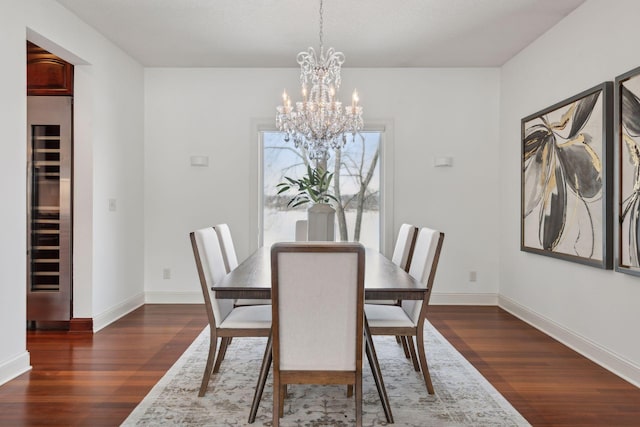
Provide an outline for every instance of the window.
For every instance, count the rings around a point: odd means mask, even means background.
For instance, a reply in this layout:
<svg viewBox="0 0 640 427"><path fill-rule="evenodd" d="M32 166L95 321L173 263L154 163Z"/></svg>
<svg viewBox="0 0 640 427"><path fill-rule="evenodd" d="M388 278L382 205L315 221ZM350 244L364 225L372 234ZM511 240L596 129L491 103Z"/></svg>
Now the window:
<svg viewBox="0 0 640 427"><path fill-rule="evenodd" d="M327 163L327 169L335 174L332 184L333 194L339 196L340 204L336 210L336 232L338 240L358 241L368 247L380 249L382 245L380 231L383 217L382 200L381 162L382 144L384 133L380 131L364 131L352 141L350 135L344 148L337 152L332 151ZM270 245L278 241L293 241L295 236L295 221L307 218L306 210L308 205L288 209L287 204L295 192L291 191L278 195L277 184L284 181L285 176L297 179L306 174L306 165L310 162L303 151L294 147L293 143L284 141L284 133L264 130L261 134L262 161L261 186L262 191L261 204L261 233L263 245ZM317 166L311 161L311 167Z"/></svg>

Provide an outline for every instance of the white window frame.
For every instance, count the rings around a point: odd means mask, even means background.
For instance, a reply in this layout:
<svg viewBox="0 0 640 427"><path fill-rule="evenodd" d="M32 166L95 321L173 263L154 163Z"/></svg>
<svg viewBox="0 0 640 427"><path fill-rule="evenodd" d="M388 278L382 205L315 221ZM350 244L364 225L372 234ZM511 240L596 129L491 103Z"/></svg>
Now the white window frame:
<svg viewBox="0 0 640 427"><path fill-rule="evenodd" d="M380 169L381 190L380 205L380 251L387 256L391 256L393 246L395 229L394 224L394 187L393 183L394 171L394 143L393 120L385 120L367 121L363 131L381 132L379 165ZM251 125L253 138L250 149L251 174L250 179L251 184L249 193L251 210L250 217L250 235L256 237L251 239L250 250L253 252L263 245L263 184L262 180L263 174L263 155L264 151L263 132L278 132L272 119L253 119Z"/></svg>

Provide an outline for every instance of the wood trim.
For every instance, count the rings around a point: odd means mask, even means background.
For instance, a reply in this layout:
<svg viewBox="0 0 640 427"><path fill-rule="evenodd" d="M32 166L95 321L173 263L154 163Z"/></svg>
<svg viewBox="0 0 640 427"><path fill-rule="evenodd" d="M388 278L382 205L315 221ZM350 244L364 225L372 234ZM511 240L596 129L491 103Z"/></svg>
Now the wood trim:
<svg viewBox="0 0 640 427"><path fill-rule="evenodd" d="M408 255L407 258L406 264L404 270L407 272L409 272L414 252L418 234L419 232L419 228L415 226L411 226L413 227L412 234L411 242Z"/></svg>
<svg viewBox="0 0 640 427"><path fill-rule="evenodd" d="M93 318L72 318L69 322L69 332L80 333L89 333L93 334Z"/></svg>
<svg viewBox="0 0 640 427"><path fill-rule="evenodd" d="M288 371L282 370L280 373L280 379L282 384L317 384L321 385L338 384L355 384L356 371Z"/></svg>
<svg viewBox="0 0 640 427"><path fill-rule="evenodd" d="M39 320L39 321L31 320L27 322L27 329L30 330L65 331L68 331L70 326L70 322L68 321Z"/></svg>
<svg viewBox="0 0 640 427"><path fill-rule="evenodd" d="M244 328L240 329L230 328L216 328L217 336L220 337L268 337L271 331L267 328Z"/></svg>
<svg viewBox="0 0 640 427"><path fill-rule="evenodd" d="M45 330L66 331L76 333L89 333L93 334L93 318L73 318L68 321L31 321L28 329L35 330Z"/></svg>

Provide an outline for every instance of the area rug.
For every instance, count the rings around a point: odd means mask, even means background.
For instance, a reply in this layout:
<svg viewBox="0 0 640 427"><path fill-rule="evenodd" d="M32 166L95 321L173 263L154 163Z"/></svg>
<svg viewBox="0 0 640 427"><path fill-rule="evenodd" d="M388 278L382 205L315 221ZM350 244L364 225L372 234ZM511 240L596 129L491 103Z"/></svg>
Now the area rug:
<svg viewBox="0 0 640 427"><path fill-rule="evenodd" d="M375 344L396 426L529 426L527 422L432 325L425 323L425 343L435 395L428 395L421 373L414 371L413 366L393 337L374 337ZM197 397L208 350L209 331L207 327L125 421L122 426L246 426L266 340L262 338L235 338L229 347L219 373L212 377L205 397ZM285 412L280 424L284 426L350 426L355 424L355 407L352 399L346 397L346 386L309 386L289 386L289 395L285 402ZM363 368L363 426L387 426L386 420L367 361ZM272 383L270 374L256 418L254 426L272 426Z"/></svg>

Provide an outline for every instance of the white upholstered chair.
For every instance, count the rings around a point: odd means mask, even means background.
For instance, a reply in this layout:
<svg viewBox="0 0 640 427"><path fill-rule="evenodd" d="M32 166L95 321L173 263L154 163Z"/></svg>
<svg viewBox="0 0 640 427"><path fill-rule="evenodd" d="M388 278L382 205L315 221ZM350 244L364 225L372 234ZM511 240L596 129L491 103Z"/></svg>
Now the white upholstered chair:
<svg viewBox="0 0 640 427"><path fill-rule="evenodd" d="M412 225L404 223L400 226L391 260L395 264L407 272L411 262L417 234L418 228ZM373 302L375 304L386 304L397 305L398 302L393 300L381 300Z"/></svg>
<svg viewBox="0 0 640 427"><path fill-rule="evenodd" d="M363 246L357 243L345 243L323 242L305 243L277 243L271 249L272 281L273 359L273 426L277 427L282 416L287 384L344 384L353 386L355 390L356 424L361 427L362 409L362 363L363 341L364 273L365 254Z"/></svg>
<svg viewBox="0 0 640 427"><path fill-rule="evenodd" d="M217 235L221 247L225 268L227 273L233 270L239 265L234 245L229 226L226 224L218 224L213 227ZM264 305L269 305L271 300L261 299L237 299L234 303L235 306Z"/></svg>
<svg viewBox="0 0 640 427"><path fill-rule="evenodd" d="M235 307L233 300L216 299L211 287L227 274L220 245L216 232L211 226L189 233L196 265L205 303L210 329L210 343L208 357L199 393L199 397L204 396L212 373L217 373L232 337L266 337L270 335L271 321L271 307L266 305ZM215 358L218 337L222 338L217 358Z"/></svg>
<svg viewBox="0 0 640 427"><path fill-rule="evenodd" d="M408 271L410 266L413 254L418 228L413 225L404 223L400 226L391 260L395 264L406 271Z"/></svg>
<svg viewBox="0 0 640 427"><path fill-rule="evenodd" d="M395 245L391 260L395 264L404 270L408 271L412 259L418 228L412 225L406 223L401 225L397 236ZM397 305L398 302L393 300L381 300L373 302L375 304L386 304Z"/></svg>
<svg viewBox="0 0 640 427"><path fill-rule="evenodd" d="M411 224L403 223L400 227L397 236L391 260L395 264L407 272L410 266L416 241L418 228ZM402 345L405 355L408 359L412 359L416 370L419 370L418 360L415 356L415 349L409 340L403 336L396 336L398 343ZM401 302L394 300L379 300L371 302L374 304L397 305Z"/></svg>
<svg viewBox="0 0 640 427"><path fill-rule="evenodd" d="M234 244L231 234L229 226L226 224L218 224L213 227L215 229L221 248L225 266L227 273L234 269L238 266L238 262Z"/></svg>
<svg viewBox="0 0 640 427"><path fill-rule="evenodd" d="M444 237L444 233L426 228L420 228L417 237L412 261L409 272L414 278L422 283L427 289L423 300L409 300L401 301L401 306L365 304L365 312L372 335L381 335L404 336L409 339L413 351L413 337L416 337L420 368L422 372L429 393L434 394L433 387L428 369L425 351L423 334L426 315Z"/></svg>

